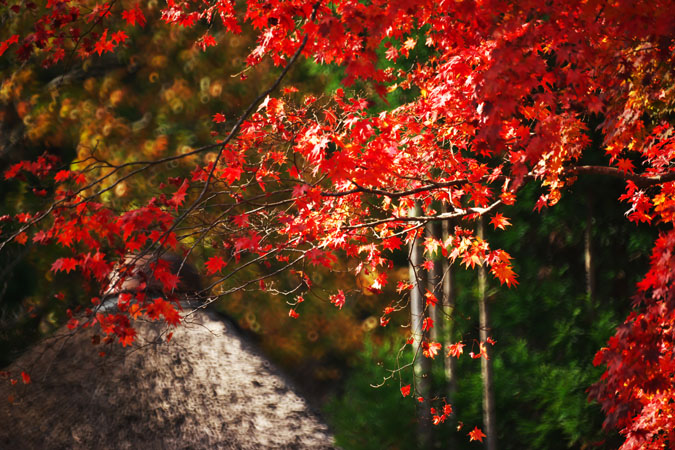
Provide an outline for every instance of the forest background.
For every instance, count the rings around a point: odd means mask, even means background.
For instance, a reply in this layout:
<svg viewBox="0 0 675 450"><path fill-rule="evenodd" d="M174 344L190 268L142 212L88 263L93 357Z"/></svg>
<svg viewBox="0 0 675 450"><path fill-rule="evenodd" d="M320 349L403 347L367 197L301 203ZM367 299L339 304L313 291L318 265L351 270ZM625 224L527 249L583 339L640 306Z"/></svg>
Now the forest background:
<svg viewBox="0 0 675 450"><path fill-rule="evenodd" d="M614 432L601 429L604 418L599 405L588 400L588 388L599 379L605 369L593 365L593 359L631 310L634 287L648 269L650 250L659 228L625 221L626 204L618 201L626 185L620 179L588 175L566 189L555 208L541 208L539 187L529 184L518 193L518 203L508 208L509 225L500 221L486 227L486 238L494 248L509 249L519 285L512 289L490 279L486 295L492 311L490 336L496 343L491 349L498 443L500 448L616 448L623 440ZM149 172L149 176L117 181L99 199L118 212L141 207L154 187L162 183L177 189L196 164L213 162L216 152L190 153L225 135L231 123L282 71L266 58L253 67L246 65L257 33L251 26L238 35L200 25L182 28L159 22L158 4L149 1L125 36L111 37L116 49L100 49L84 60L67 56L53 65L36 56L21 62L8 51L0 60L0 169L4 174L22 160L35 160L45 152L59 156L63 168L78 169L91 156L116 163L188 155ZM373 290L373 273L360 272L355 281L346 269L357 263L343 254L335 264L345 271L311 267L311 281L325 293L343 290L350 299L338 310L327 294L299 304L298 297L315 295L308 282L294 289L298 272L282 274L277 289L293 295L275 295L268 289L240 289L219 298L212 306L229 316L275 360L305 386L308 395L320 406L335 432L338 444L346 449L418 448L416 401L404 397L397 376L375 389L403 361L412 360L411 346L400 352L410 333L408 316L395 314L387 324L383 312L398 295L395 282L408 280L408 251L403 247L393 251L393 277L383 290ZM66 254L57 242L46 245L34 238L17 239L0 252L0 366L5 366L31 344L73 319L69 312L87 306L93 293L75 270L54 270L54 261ZM482 423L480 362L475 358L458 358L451 380L446 370L447 349L432 362L432 391L450 397L455 414L433 429L432 448L477 448L466 435ZM384 95L370 82L340 85L347 75L340 65L321 65L303 58L291 68L280 93L290 103L323 102L341 86L347 96L364 97L370 114L393 110L420 93L396 89ZM478 273L455 263L452 269L455 308L445 328L447 342L464 342L470 351L479 353ZM0 185L1 217L13 217L40 207L48 195L35 180L6 177ZM395 62L386 57L387 46L377 48L384 69L406 71L433 56L420 43ZM33 17L4 4L1 22L11 34L31 29ZM191 257L200 268L216 255L210 247L197 247ZM584 154L579 164L600 164L604 154L599 148ZM587 115L591 131L602 121L599 113ZM266 268L261 265L249 269L249 277ZM471 229L474 221L456 222ZM218 46L203 38L212 35Z"/></svg>

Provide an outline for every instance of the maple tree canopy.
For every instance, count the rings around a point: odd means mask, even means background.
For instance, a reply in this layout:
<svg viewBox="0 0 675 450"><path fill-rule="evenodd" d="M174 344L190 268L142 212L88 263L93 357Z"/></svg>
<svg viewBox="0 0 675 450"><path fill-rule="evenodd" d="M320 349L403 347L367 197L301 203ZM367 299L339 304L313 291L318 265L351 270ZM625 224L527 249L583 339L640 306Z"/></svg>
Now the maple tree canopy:
<svg viewBox="0 0 675 450"><path fill-rule="evenodd" d="M5 180L20 178L36 185L35 195L53 194L53 201L41 209L3 218L1 246L56 242L73 253L53 262L52 271L79 271L103 284L115 263L134 252L199 245L215 250L204 266L207 273L216 276L209 289L221 296L245 287L273 288L273 276L292 269L300 284L311 286L311 266L332 267L340 254L358 262L353 271L370 273L371 289L379 292L387 283L392 254L419 235L428 221L463 219L446 242L427 236L424 243L427 255L439 248L451 261L471 267L484 264L499 282L510 287L518 284L507 250L494 248L474 234L472 222L483 215L498 229L508 226L508 207L516 202L522 185L534 182L542 191L535 209L552 207L577 177L591 175L624 178L628 220L653 224L662 232L654 246L650 270L637 288L636 308L594 361L608 368L591 393L607 413L607 427L619 427L625 438L623 449L662 448L675 441L674 330L675 204L675 140L672 122L675 109L675 18L672 1L526 0L403 1L399 0L272 1L250 0L245 2L172 0L161 6L115 0L105 3L50 0L44 6L25 1L2 9L30 26L1 31L1 58L38 59L44 65L69 64L134 47L133 28L159 24L202 30L192 49L205 52L245 26L254 28L258 38L245 63L252 67L268 59L284 70L238 117L214 116L213 144L151 160L103 161L92 148L78 152L78 161L66 167L51 154L13 165L4 175ZM401 91L404 103L374 114L371 98L355 96L340 88L329 98L303 97L282 81L301 57L343 69L345 87L362 82L374 96ZM87 320L73 320L72 327L98 324L109 337L126 345L134 341L133 319L144 314L177 323L176 304L142 297L112 313L96 312L96 297ZM190 175L166 180L141 204L120 213L101 200L104 193L130 183L149 169L183 159L193 165ZM179 281L159 261L154 273L169 294ZM595 152L602 165L581 164L582 156ZM435 356L440 343L423 342L425 356ZM329 298L339 308L348 300L340 290ZM386 310L382 320L403 307L397 302ZM482 431L473 430L470 439L482 439ZM267 270L245 279L258 266ZM298 316L297 302L288 315ZM417 204L422 213L411 215Z"/></svg>

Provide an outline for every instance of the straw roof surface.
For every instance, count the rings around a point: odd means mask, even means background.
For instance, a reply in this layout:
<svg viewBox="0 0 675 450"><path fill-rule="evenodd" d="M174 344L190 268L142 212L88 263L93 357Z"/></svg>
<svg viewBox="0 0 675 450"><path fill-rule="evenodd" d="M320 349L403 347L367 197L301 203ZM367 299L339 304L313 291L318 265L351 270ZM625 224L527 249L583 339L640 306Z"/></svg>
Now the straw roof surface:
<svg viewBox="0 0 675 450"><path fill-rule="evenodd" d="M51 338L34 347L6 369L13 373L29 372L32 383L11 385L0 379L0 449L267 449L333 449L333 439L327 427L292 386L290 382L225 320L212 312L186 309L184 313L191 312L184 324L174 329L172 339L167 343L166 326L153 322L136 321L139 343L125 349L118 345L92 345L93 330L79 330L75 333L65 328ZM99 351L105 351L107 356L99 357ZM13 396L13 404L6 400Z"/></svg>

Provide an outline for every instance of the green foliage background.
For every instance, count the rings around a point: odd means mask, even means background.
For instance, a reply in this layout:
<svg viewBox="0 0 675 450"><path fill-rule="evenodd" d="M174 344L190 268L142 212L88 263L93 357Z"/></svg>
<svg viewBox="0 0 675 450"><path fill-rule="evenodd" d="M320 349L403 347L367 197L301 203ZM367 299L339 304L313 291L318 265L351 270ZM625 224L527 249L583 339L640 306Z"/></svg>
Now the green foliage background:
<svg viewBox="0 0 675 450"><path fill-rule="evenodd" d="M586 199L590 189L598 198L619 198L622 183L603 180L603 185L591 184L596 180L583 180L573 186L556 206L536 214L532 209L539 194L534 188L527 188L515 206L501 210L514 224L505 231L490 231L487 237L491 244L512 253L520 285L510 290L491 279L489 293L491 308L492 336L497 342L493 349L494 376L499 448L520 449L616 448L620 443L617 434L601 432L603 417L598 404L588 403L586 389L600 378L603 369L592 365L593 356L606 342L628 313L635 284L646 271L650 246L656 230L631 224L623 218L623 205L609 201L592 205L592 239L596 276L596 297L590 300L586 292L584 261L584 234L587 217ZM366 345L345 383L345 390L328 404L326 412L335 425L339 443L346 449L389 448L413 449L418 447L411 435L411 427L402 424L416 422L411 400L402 398L397 384L391 382L384 388L367 391L367 383L377 383L387 372L377 367L396 367L396 351ZM468 431L482 424L480 362L466 355L473 345L477 352L478 329L477 280L474 272L454 267L458 314L453 318L457 332L456 339L466 342L465 354L458 360L456 397L451 401L456 418L435 428L435 448L479 448L468 440ZM436 395L444 392L442 364L437 360L433 376ZM363 404L360 396L377 395L369 405ZM463 428L457 432L456 417L463 421Z"/></svg>

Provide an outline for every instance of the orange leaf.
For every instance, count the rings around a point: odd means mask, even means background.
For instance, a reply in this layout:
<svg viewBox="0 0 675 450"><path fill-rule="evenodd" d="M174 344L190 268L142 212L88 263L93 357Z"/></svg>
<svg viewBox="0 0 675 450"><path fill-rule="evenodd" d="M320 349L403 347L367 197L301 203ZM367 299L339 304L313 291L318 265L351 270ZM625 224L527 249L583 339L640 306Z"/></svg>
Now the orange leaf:
<svg viewBox="0 0 675 450"><path fill-rule="evenodd" d="M15 239L19 244L24 245L26 244L28 237L26 233L24 232L22 232L16 236Z"/></svg>
<svg viewBox="0 0 675 450"><path fill-rule="evenodd" d="M482 443L482 439L487 436L482 432L482 430L477 427L475 427L472 431L468 433L471 442L472 441L476 440Z"/></svg>
<svg viewBox="0 0 675 450"><path fill-rule="evenodd" d="M516 279L516 275L513 271L510 265L501 263L503 264L496 264L490 269L494 276L498 278L501 284L506 283L508 287L514 286L518 284L518 282Z"/></svg>
<svg viewBox="0 0 675 450"><path fill-rule="evenodd" d="M458 358L463 352L463 348L466 345L459 342L449 346L448 349L449 350L448 355L451 356Z"/></svg>
<svg viewBox="0 0 675 450"><path fill-rule="evenodd" d="M423 353L425 357L429 358L434 359L435 357L442 348L442 344L434 342L428 343L424 342L423 345Z"/></svg>
<svg viewBox="0 0 675 450"><path fill-rule="evenodd" d="M490 221L490 222L494 227L495 229L499 228L501 229L505 229L506 227L511 225L511 224L508 219L501 214L502 213L497 213Z"/></svg>

